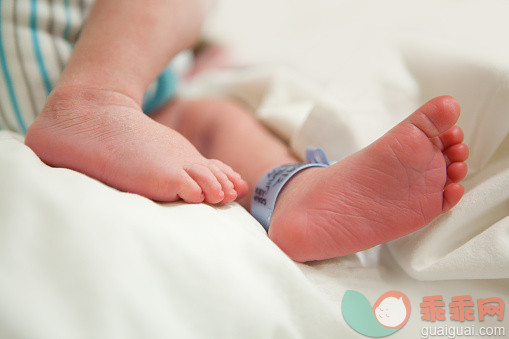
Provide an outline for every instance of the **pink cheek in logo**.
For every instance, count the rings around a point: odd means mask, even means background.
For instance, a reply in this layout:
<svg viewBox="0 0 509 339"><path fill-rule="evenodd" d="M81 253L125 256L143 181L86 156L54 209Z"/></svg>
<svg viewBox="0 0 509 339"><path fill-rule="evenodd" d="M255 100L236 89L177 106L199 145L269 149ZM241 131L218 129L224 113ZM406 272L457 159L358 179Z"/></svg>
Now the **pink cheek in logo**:
<svg viewBox="0 0 509 339"><path fill-rule="evenodd" d="M390 291L383 294L375 303L372 310L376 318L382 326L389 328L402 328L408 320L410 313L410 303L408 297L400 291Z"/></svg>

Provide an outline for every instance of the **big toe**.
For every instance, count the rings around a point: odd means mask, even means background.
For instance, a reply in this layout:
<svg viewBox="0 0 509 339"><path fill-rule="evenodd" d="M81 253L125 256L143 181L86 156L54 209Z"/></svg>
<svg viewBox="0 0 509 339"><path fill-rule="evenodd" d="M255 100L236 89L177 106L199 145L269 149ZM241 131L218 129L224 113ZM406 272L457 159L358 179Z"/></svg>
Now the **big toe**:
<svg viewBox="0 0 509 339"><path fill-rule="evenodd" d="M171 186L178 187L178 196L183 200L188 203L200 203L204 201L205 197L203 193L202 189L198 184L187 172L183 171L179 179L178 183L174 184L173 182ZM177 199L173 199L165 198L164 200L169 201L173 201Z"/></svg>
<svg viewBox="0 0 509 339"><path fill-rule="evenodd" d="M430 100L422 106L405 120L419 129L430 138L436 137L448 130L457 122L460 114L460 107L457 101L453 98L449 96L441 96Z"/></svg>

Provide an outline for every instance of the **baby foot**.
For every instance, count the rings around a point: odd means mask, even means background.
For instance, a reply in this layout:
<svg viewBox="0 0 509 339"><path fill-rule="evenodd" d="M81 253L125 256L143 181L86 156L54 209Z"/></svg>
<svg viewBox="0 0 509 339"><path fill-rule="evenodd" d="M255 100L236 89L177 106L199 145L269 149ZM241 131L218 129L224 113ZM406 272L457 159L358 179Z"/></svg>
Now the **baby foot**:
<svg viewBox="0 0 509 339"><path fill-rule="evenodd" d="M347 158L329 167L307 169L292 178L278 197L269 230L269 237L295 261L304 261L325 259L357 252L400 237L417 230L428 224L436 217L458 203L464 192L464 188L456 182L463 180L467 172L467 166L464 162L468 156L468 147L462 143L463 134L460 128L454 125L459 117L460 107L452 97L439 97L430 101L371 145Z"/></svg>
<svg viewBox="0 0 509 339"><path fill-rule="evenodd" d="M189 203L228 203L247 193L247 185L236 172L220 161L205 159L182 135L156 122L144 114L137 103L130 98L120 93L103 90L90 90L62 89L53 92L48 99L43 110L27 131L25 142L48 165L76 170L105 183L120 190L139 194L158 201L175 201L181 199Z"/></svg>

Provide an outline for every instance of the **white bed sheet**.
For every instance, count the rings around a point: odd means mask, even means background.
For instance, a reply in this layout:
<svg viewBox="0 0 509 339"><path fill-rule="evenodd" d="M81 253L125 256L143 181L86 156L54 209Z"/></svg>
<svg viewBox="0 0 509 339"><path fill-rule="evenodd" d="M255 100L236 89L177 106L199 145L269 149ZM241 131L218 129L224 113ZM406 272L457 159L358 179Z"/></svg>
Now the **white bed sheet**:
<svg viewBox="0 0 509 339"><path fill-rule="evenodd" d="M419 319L419 304L424 296L442 294L446 301L456 295L471 295L475 298L500 297L508 301L507 279L421 281L411 278L396 262L386 247L379 248L370 267L365 267L356 255L308 264L296 264L267 239L262 227L237 203L221 207L177 203L158 204L139 196L118 191L75 171L47 167L16 135L0 131L0 217L0 338L315 338L360 337L345 324L341 312L341 301L346 289L361 291L372 303L387 290L401 290L410 298L413 313L404 328L391 337L398 338L414 337L426 324ZM484 326L501 326L498 322L488 319Z"/></svg>

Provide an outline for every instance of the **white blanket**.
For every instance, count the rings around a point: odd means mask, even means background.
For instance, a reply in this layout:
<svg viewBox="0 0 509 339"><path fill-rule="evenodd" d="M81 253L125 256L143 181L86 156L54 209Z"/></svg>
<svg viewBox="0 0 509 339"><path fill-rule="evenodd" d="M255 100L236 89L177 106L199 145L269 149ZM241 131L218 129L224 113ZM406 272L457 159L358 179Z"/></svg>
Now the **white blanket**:
<svg viewBox="0 0 509 339"><path fill-rule="evenodd" d="M264 122L289 143L296 152L302 155L307 145L322 146L331 159L339 160L369 144L433 96L447 94L456 97L463 109L459 122L465 133L465 142L470 146L469 174L465 182L466 194L458 206L421 231L392 243L389 248L398 262L410 276L423 280L456 279L509 278L509 46L503 42L509 29L509 3L501 1L480 2L474 1L319 1L296 5L293 0L265 1L248 4L244 1L225 0L228 10L219 8L215 18L207 27L210 38L231 44L236 57L246 63L278 60L293 67L267 66L262 69L238 72L229 77L209 75L208 79L196 81L203 92L227 93L250 103ZM280 15L292 7L292 15ZM273 34L259 34L262 25L262 31ZM238 10L232 15L232 7ZM195 88L193 94L201 91Z"/></svg>
<svg viewBox="0 0 509 339"><path fill-rule="evenodd" d="M279 60L291 67L270 66L205 74L181 90L184 95L225 94L241 99L252 106L261 120L287 140L298 153L308 144L323 146L332 158L340 159L370 143L431 96L450 93L462 103L463 113L460 122L471 150L465 197L457 207L419 232L360 255L307 264L295 264L267 239L260 225L237 204L214 208L207 205L157 204L139 196L117 191L76 172L46 167L16 135L0 131L0 338L331 338L356 337L341 316L341 298L347 289L358 290L373 303L384 291L399 290L409 296L413 311L406 326L391 338L416 338L427 323L420 319L419 304L424 296L442 295L447 304L453 296L471 295L475 298L499 297L509 301L509 95L508 91L509 51L505 41L509 26L506 16L509 8L505 2L449 1L396 2L320 0L312 3L283 0L225 0L206 27L207 35L232 45L237 59L246 63ZM502 323L490 318L482 325L509 327L507 314ZM459 325L449 320L439 324Z"/></svg>

